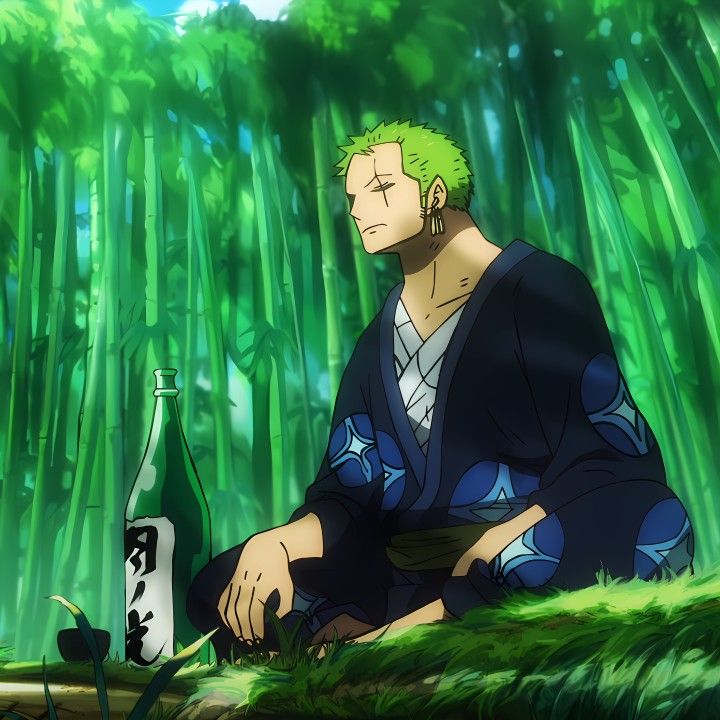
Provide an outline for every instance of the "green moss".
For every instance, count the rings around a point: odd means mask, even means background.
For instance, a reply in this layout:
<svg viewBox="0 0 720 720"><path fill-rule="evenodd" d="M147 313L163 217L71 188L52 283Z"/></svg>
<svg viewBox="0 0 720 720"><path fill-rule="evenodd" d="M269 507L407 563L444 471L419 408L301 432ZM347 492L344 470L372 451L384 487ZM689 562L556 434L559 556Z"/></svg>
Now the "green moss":
<svg viewBox="0 0 720 720"><path fill-rule="evenodd" d="M345 718L362 716L473 717L664 717L677 707L698 717L711 717L712 702L717 702L720 682L720 575L713 573L700 578L685 576L662 582L617 582L602 577L596 586L575 592L553 591L547 598L519 592L500 607L477 607L459 621L428 624L395 632L369 644L338 643L323 660L297 656L292 668L281 655L261 665L224 666L212 677L198 679L197 689L184 707L190 708L209 699L240 710L281 715Z"/></svg>

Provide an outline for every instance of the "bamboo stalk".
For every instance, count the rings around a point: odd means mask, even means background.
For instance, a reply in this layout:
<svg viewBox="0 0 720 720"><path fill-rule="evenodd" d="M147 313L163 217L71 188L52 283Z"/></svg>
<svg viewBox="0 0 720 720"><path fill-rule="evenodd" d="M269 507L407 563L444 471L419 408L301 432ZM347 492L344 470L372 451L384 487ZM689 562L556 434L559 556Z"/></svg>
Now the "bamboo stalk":
<svg viewBox="0 0 720 720"><path fill-rule="evenodd" d="M278 177L271 144L266 134L263 138L266 166L268 170L270 192L274 202L279 225L282 248L284 287L288 288L287 292L290 307L302 386L302 403L305 458L302 468L302 474L310 481L314 476L313 460L309 450L315 446L310 420L309 399L309 388L305 356L305 348L302 344L296 302L296 292L292 266L289 256L284 208L280 198ZM283 463L286 486L279 497L273 501L273 525L281 524L292 509L288 501L290 490L289 482L291 475L289 469L293 463L290 448L290 442L284 439L290 437L287 418L288 412L285 383L285 370L276 366L278 373L280 400L280 418L284 419ZM298 475L292 474L296 479Z"/></svg>
<svg viewBox="0 0 720 720"><path fill-rule="evenodd" d="M336 242L329 200L329 164L327 153L326 107L324 99L319 97L312 119L312 134L315 168L315 184L318 220L322 254L322 265L326 316L329 395L331 408L336 397L343 368L342 331L340 312L340 300L338 287L339 273L337 262Z"/></svg>
<svg viewBox="0 0 720 720"><path fill-rule="evenodd" d="M197 219L194 214L194 201L192 195L188 190L187 205L187 281L186 300L184 362L183 366L185 371L183 400L181 405L183 426L189 446L191 447L194 435L195 413L195 404L197 381L198 315L198 270L197 247L199 239L196 235ZM187 165L192 162L189 144L185 152Z"/></svg>
<svg viewBox="0 0 720 720"><path fill-rule="evenodd" d="M362 326L364 328L371 322L379 307L376 282L371 259L365 250L355 222L350 213L346 211L345 220L351 242ZM347 114L337 101L331 100L329 104L330 115L335 137L335 143L339 145L344 141L346 133L342 130L349 126Z"/></svg>
<svg viewBox="0 0 720 720"><path fill-rule="evenodd" d="M515 112L528 166L530 171L530 176L534 194L540 212L541 222L546 239L547 248L548 252L556 252L555 233L550 220L552 214L549 205L545 190L542 184L542 170L539 166L536 149L533 144L529 121L524 103L516 96L514 102Z"/></svg>
<svg viewBox="0 0 720 720"><path fill-rule="evenodd" d="M267 174L262 152L258 147L262 142L253 144L251 155L253 174L253 181L262 283L264 318L273 331L280 325L280 319L276 300L277 282L277 275L274 249L271 243L270 223L271 217L265 199L269 195L266 176ZM280 388L280 377L282 370L269 354L263 358L267 363L268 403L267 430L270 440L270 468L269 519L272 524L284 521L282 510L282 487L285 477L286 450L283 434L281 407L281 397L285 394Z"/></svg>
<svg viewBox="0 0 720 720"><path fill-rule="evenodd" d="M17 581L19 565L18 558L17 488L22 484L18 461L21 453L25 446L28 411L28 373L31 326L31 287L33 255L32 248L32 178L34 167L30 155L29 143L23 143L20 154L18 241L18 283L10 384L10 403L8 413L9 418L2 477L2 501L0 505L0 540L5 556L3 571L5 576L14 580L0 585L0 618L4 627L12 631L16 626Z"/></svg>
<svg viewBox="0 0 720 720"><path fill-rule="evenodd" d="M88 371L85 375L82 405L80 410L78 453L74 479L71 488L70 503L58 559L54 591L64 595L71 595L76 569L75 558L79 550L89 492L93 478L93 463L96 452L96 446L100 438L97 431L101 415L105 377L106 329L105 245L105 234L106 230L102 166L91 182L90 211L91 215L91 245L93 274L99 277L91 279L91 300L88 310L90 362ZM55 645L57 632L61 626L61 605L52 602L43 641L44 648Z"/></svg>
<svg viewBox="0 0 720 720"><path fill-rule="evenodd" d="M224 348L220 312L217 296L212 255L209 243L205 205L202 186L196 176L193 164L194 154L190 154L186 165L188 188L193 205L194 232L197 242L200 283L205 309L205 327L207 339L211 378L211 403L215 425L217 484L218 490L227 490L234 481L227 375L226 356ZM190 135L187 120L183 120L185 134Z"/></svg>
<svg viewBox="0 0 720 720"><path fill-rule="evenodd" d="M694 483L702 473L695 460L685 447L691 435L685 414L678 396L671 367L666 355L661 333L649 302L637 264L629 248L626 228L615 196L590 142L582 133L582 126L572 109L568 116L569 131L574 143L584 193L588 207L597 206L598 212L589 214L589 221L595 226L591 228L596 237L606 237L611 243L618 260L628 298L638 314L638 349L642 354L642 361L652 372L663 398L664 413L660 413L658 419L659 430L658 436L665 439L663 456L668 464L669 476L693 501L694 490L684 479L688 474ZM698 559L701 564L707 558L703 538L712 538L716 533L708 524L708 514L699 507L693 507L698 539Z"/></svg>
<svg viewBox="0 0 720 720"><path fill-rule="evenodd" d="M703 85L702 78L696 61L692 53L685 53L685 57L681 60L678 56L676 50L663 38L659 36L653 26L650 26L657 46L665 58L682 91L685 98L693 111L707 138L717 159L720 161L720 123L710 97ZM702 87L705 93L698 89Z"/></svg>
<svg viewBox="0 0 720 720"><path fill-rule="evenodd" d="M67 250L69 229L69 201L70 188L73 181L72 166L66 154L58 151L56 155L57 190L55 194L55 203L57 215L55 245L48 313L48 333L49 339L43 387L37 470L33 495L27 554L24 568L22 589L20 597L16 646L18 657L35 657L41 649L37 644L36 621L45 615L46 607L40 605L40 596L46 596L52 590L46 584L42 584L39 572L41 561L40 555L44 545L43 536L47 529L45 525L45 514L47 498L47 485L50 480L52 447L54 438L52 421L57 395L57 380L61 335L65 311L64 302Z"/></svg>
<svg viewBox="0 0 720 720"><path fill-rule="evenodd" d="M619 82L637 121L638 127L644 138L656 169L666 191L674 219L678 226L682 243L687 248L695 250L706 234L707 228L677 152L666 128L652 92L631 50L618 45L617 50L626 60L628 69L627 78ZM717 303L717 292L702 256L698 256L697 285L706 325L716 358L720 362L720 309Z"/></svg>
<svg viewBox="0 0 720 720"><path fill-rule="evenodd" d="M124 523L124 495L125 473L122 407L123 403L123 376L121 372L121 358L119 316L120 292L120 248L125 246L125 206L127 171L127 160L130 142L130 135L125 120L109 115L106 110L103 120L103 162L105 202L105 308L106 312L105 445L105 473L104 528L107 551L104 555L102 569L102 619L115 641L115 647L121 647L120 638L124 630L124 598L119 597L124 577L124 560L122 538Z"/></svg>
<svg viewBox="0 0 720 720"><path fill-rule="evenodd" d="M498 211L496 185L491 178L493 174L490 169L493 165L492 154L488 146L487 136L484 126L484 118L474 117L472 107L467 95L462 100L462 109L464 129L467 140L467 151L471 169L473 173L473 192L476 198L479 210L478 224L485 235L495 241L501 236L500 225L497 215Z"/></svg>

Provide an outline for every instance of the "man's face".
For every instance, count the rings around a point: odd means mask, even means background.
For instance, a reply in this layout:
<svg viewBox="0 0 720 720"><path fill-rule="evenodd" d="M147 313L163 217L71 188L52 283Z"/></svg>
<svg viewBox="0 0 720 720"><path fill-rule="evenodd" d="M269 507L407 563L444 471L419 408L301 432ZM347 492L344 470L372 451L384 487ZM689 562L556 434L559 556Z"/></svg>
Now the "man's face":
<svg viewBox="0 0 720 720"><path fill-rule="evenodd" d="M354 218L362 239L365 250L369 253L383 252L394 245L417 235L422 231L424 224L420 199L420 185L418 180L408 177L403 171L401 145L395 141L372 146L368 155L355 154L350 161L346 177L346 191L350 205L350 214Z"/></svg>

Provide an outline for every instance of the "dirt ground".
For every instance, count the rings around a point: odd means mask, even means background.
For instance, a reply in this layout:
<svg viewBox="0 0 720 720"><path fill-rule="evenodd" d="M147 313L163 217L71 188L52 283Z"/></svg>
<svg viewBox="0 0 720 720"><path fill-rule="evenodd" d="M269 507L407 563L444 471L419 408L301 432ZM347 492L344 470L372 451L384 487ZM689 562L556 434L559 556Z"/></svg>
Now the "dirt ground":
<svg viewBox="0 0 720 720"><path fill-rule="evenodd" d="M57 710L59 720L97 720L100 716L97 694L94 686L49 682L49 689ZM45 719L48 715L43 683L26 681L3 681L0 670L0 710L13 710L38 720ZM111 720L123 720L131 711L139 696L139 692L135 690L108 687L108 694ZM181 696L164 693L157 703L168 709L183 700Z"/></svg>

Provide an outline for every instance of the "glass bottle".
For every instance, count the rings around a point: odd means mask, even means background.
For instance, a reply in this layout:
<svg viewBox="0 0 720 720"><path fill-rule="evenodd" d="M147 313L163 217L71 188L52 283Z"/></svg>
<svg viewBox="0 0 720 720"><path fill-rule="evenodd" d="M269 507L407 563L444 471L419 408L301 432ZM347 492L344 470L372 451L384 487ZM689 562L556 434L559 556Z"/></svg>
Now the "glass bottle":
<svg viewBox="0 0 720 720"><path fill-rule="evenodd" d="M208 505L181 426L175 382L176 368L156 368L155 408L147 446L131 491L125 512L125 596L126 660L139 665L159 664L202 635L189 621L184 607L192 578L211 560L211 531ZM209 650L206 645L202 659L207 662Z"/></svg>

